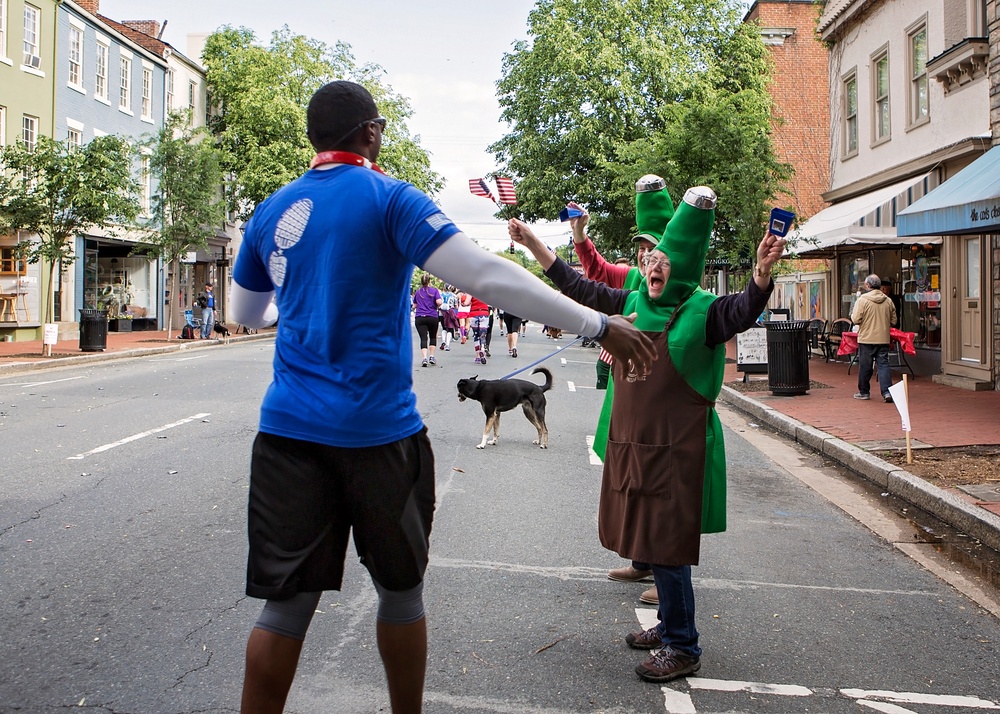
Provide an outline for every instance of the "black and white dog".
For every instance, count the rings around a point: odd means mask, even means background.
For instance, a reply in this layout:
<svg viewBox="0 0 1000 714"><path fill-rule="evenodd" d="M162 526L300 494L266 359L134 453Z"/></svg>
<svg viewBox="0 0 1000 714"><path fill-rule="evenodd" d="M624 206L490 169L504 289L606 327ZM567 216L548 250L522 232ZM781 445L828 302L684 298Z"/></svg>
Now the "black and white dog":
<svg viewBox="0 0 1000 714"><path fill-rule="evenodd" d="M228 344L231 332L227 326L223 323L217 322L213 322L213 331L219 334L224 341L225 344Z"/></svg>
<svg viewBox="0 0 1000 714"><path fill-rule="evenodd" d="M497 380L480 380L476 377L459 380L457 384L459 400L472 399L480 402L487 419L481 442L476 448L483 449L487 444L495 445L499 437L500 416L502 412L512 410L520 404L526 417L537 428L538 438L532 442L544 450L548 446L548 432L545 420L546 399L544 393L552 387L552 375L546 368L538 367L532 373L542 373L546 378L543 386L524 380L517 379ZM493 437L489 439L491 429Z"/></svg>

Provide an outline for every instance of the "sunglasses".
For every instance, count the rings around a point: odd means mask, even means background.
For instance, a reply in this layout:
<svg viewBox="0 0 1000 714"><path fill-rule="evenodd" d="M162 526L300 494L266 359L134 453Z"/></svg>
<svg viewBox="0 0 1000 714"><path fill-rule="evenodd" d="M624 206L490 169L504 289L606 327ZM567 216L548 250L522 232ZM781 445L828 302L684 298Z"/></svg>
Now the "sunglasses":
<svg viewBox="0 0 1000 714"><path fill-rule="evenodd" d="M361 122L355 126L334 143L333 146L338 146L355 132L370 124L377 124L383 132L388 120L384 117L379 116L372 119L366 120Z"/></svg>

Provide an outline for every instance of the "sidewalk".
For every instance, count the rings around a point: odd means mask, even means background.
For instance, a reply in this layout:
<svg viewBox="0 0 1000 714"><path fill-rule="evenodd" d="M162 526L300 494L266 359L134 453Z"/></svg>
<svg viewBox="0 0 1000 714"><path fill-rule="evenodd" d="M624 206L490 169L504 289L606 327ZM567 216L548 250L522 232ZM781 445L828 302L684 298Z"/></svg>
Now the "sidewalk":
<svg viewBox="0 0 1000 714"><path fill-rule="evenodd" d="M42 355L42 341L0 342L0 376L21 372L111 359L159 354L188 349L221 345L225 344L223 339L191 340L178 340L179 328L170 332L175 339L167 340L167 331L111 332L107 334L106 350L100 351L80 351L78 338L61 340L53 347L51 358ZM275 329L260 330L258 334L231 334L230 342L271 338Z"/></svg>
<svg viewBox="0 0 1000 714"><path fill-rule="evenodd" d="M766 389L767 375L749 375L763 389L745 393L724 385L720 400L752 416L756 422L779 431L863 476L1000 552L1000 501L982 500L956 489L941 489L870 453L871 449L906 448L897 408L874 397L870 402L852 399L857 389L857 365L848 375L848 362L828 362L815 354L809 361L810 380L826 386L795 396L775 396ZM974 392L935 384L929 376L909 378L909 410L912 448L1000 445L1000 392ZM166 331L108 333L105 352L81 352L77 340L63 340L53 347L54 357L43 357L41 341L0 343L0 377L21 372L118 358L142 356L182 350L222 346L223 340L178 340L168 340ZM232 335L231 342L273 338L273 328L251 335ZM734 361L725 365L725 383L743 379ZM735 356L735 340L728 345L730 358ZM900 378L899 371L893 371L894 381Z"/></svg>
<svg viewBox="0 0 1000 714"><path fill-rule="evenodd" d="M832 459L957 528L1000 551L1000 496L986 500L953 488L941 489L870 453L871 450L905 449L905 436L901 428L901 418L895 406L881 401L877 381L874 375L871 401L854 400L853 396L858 390L856 364L848 375L848 362L827 362L815 353L808 361L810 381L825 385L797 396L775 396L769 390L743 392L724 385L719 400L753 416L756 421L782 433ZM1000 391L974 392L933 383L931 376L908 377L908 410L911 428L911 448L1000 445ZM726 364L724 383L740 381L743 377L734 361ZM750 375L749 380L761 380L766 388L767 375ZM728 344L729 357L735 357L735 343ZM901 373L893 368L893 382L901 380ZM1000 463L996 475L1000 486Z"/></svg>

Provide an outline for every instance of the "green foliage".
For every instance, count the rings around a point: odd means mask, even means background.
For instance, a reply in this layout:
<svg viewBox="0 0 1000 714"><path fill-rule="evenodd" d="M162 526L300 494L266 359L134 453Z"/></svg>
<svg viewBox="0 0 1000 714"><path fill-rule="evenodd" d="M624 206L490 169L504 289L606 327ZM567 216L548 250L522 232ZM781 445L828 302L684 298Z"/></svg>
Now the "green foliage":
<svg viewBox="0 0 1000 714"><path fill-rule="evenodd" d="M28 239L19 244L20 253L32 264L43 263L48 264L50 280L43 313L46 322L52 319L53 276L56 265L68 266L76 259L72 237L92 229L103 229L109 234L135 227L135 220L139 212L139 185L133 178L134 150L125 139L110 135L95 138L80 148L44 136L40 137L33 151L20 142L3 147L0 152L0 230L10 233L17 231L38 236L37 240Z"/></svg>
<svg viewBox="0 0 1000 714"><path fill-rule="evenodd" d="M768 204L789 171L775 160L771 143L771 104L767 89L769 78L768 55L756 28L740 23L741 4L730 0L624 0L615 4L590 0L540 0L529 17L530 42L519 42L506 58L497 93L511 132L491 147L506 174L518 176L518 209L526 219L553 218L570 198L588 206L592 235L604 254L634 255L634 182L645 173L664 175L676 204L690 185L711 185L720 196L716 248L722 254L744 253L746 243L759 241Z"/></svg>
<svg viewBox="0 0 1000 714"><path fill-rule="evenodd" d="M405 122L413 113L408 101L382 82L382 70L373 64L357 68L348 44L338 43L333 46L291 32L287 26L272 34L270 45L261 47L251 29L225 27L208 37L202 59L206 66L210 103L217 112L209 122L222 154L222 168L233 177L227 202L241 218L248 218L263 199L305 171L314 152L306 137L306 108L313 93L322 85L336 79L350 79L367 87L377 102L381 114L388 119L379 162L385 171L433 195L443 187L440 176L431 170L428 153L419 146L419 136L411 137Z"/></svg>
<svg viewBox="0 0 1000 714"><path fill-rule="evenodd" d="M148 251L171 263L173 279L170 288L170 295L178 295L179 259L189 251L207 248L209 239L224 219L222 196L223 178L218 153L204 129L191 130L188 113L172 114L160 130L146 143L150 150L150 170L158 182L158 194L153 197L150 230L146 243ZM167 325L168 333L172 328L177 301L171 300L171 309Z"/></svg>
<svg viewBox="0 0 1000 714"><path fill-rule="evenodd" d="M220 200L223 180L218 154L204 129L192 130L184 113L171 115L163 126L147 144L150 150L150 169L158 184L158 192L152 199L152 217L149 223L153 230L147 239L151 252L171 262L192 250L206 248L210 237L215 235L218 226L224 219L224 208Z"/></svg>

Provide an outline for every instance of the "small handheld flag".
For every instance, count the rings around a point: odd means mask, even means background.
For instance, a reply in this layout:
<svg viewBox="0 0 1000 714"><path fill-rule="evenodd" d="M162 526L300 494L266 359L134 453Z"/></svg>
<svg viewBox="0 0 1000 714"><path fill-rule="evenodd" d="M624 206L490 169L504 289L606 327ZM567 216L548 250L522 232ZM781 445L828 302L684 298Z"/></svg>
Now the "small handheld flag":
<svg viewBox="0 0 1000 714"><path fill-rule="evenodd" d="M470 192L475 195L489 198L490 200L497 201L489 189L484 179L480 178L478 179L470 179L469 184Z"/></svg>
<svg viewBox="0 0 1000 714"><path fill-rule="evenodd" d="M499 203L507 205L516 205L517 201L514 186L511 178L497 177L496 182L499 198Z"/></svg>

